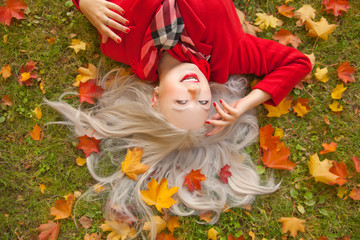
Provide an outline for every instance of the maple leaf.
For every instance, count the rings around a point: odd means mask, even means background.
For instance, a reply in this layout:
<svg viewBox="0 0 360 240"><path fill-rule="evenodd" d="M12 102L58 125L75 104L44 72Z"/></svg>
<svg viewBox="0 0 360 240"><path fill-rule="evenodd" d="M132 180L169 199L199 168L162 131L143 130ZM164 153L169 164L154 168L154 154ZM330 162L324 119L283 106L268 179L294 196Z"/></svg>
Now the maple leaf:
<svg viewBox="0 0 360 240"><path fill-rule="evenodd" d="M267 124L266 126L260 128L260 147L265 150L270 150L268 149L276 148L277 143L280 141L280 137L276 136L273 136L274 129L273 128L271 124Z"/></svg>
<svg viewBox="0 0 360 240"><path fill-rule="evenodd" d="M41 108L37 107L34 107L36 108L32 111L35 113L35 117L38 119L41 119L42 115L42 113Z"/></svg>
<svg viewBox="0 0 360 240"><path fill-rule="evenodd" d="M6 65L5 65L1 68L0 73L0 75L1 73L5 81L8 77L12 76L11 75L11 69L9 64L8 64Z"/></svg>
<svg viewBox="0 0 360 240"><path fill-rule="evenodd" d="M1 99L2 103L2 105L12 106L13 104L13 102L11 98L9 98L11 97L7 95L3 95Z"/></svg>
<svg viewBox="0 0 360 240"><path fill-rule="evenodd" d="M354 155L352 158L353 162L355 166L355 170L360 173L360 160Z"/></svg>
<svg viewBox="0 0 360 240"><path fill-rule="evenodd" d="M177 202L170 197L178 191L178 187L173 187L170 189L167 188L167 180L166 178L162 178L159 184L158 184L156 180L152 178L152 179L148 184L148 186L149 190L140 191L142 196L142 199L149 205L155 205L158 211L162 212L162 208L168 208L172 206L172 205Z"/></svg>
<svg viewBox="0 0 360 240"><path fill-rule="evenodd" d="M330 109L334 112L339 112L343 111L343 107L336 101L333 102L333 103L329 105Z"/></svg>
<svg viewBox="0 0 360 240"><path fill-rule="evenodd" d="M81 50L86 50L86 43L82 41L79 39L72 39L71 44L69 47L69 48L73 48L75 52L76 53L77 53Z"/></svg>
<svg viewBox="0 0 360 240"><path fill-rule="evenodd" d="M156 236L156 240L176 240L176 238L171 234L163 233L161 233Z"/></svg>
<svg viewBox="0 0 360 240"><path fill-rule="evenodd" d="M221 168L220 173L220 182L224 183L228 183L228 178L232 176L232 174L229 170L230 167L227 163L225 166Z"/></svg>
<svg viewBox="0 0 360 240"><path fill-rule="evenodd" d="M191 170L191 172L185 176L184 180L184 184L182 185L187 186L187 187L190 192L192 192L195 190L201 190L201 186L200 182L206 180L206 176L200 173L201 169L198 170L194 171L195 170Z"/></svg>
<svg viewBox="0 0 360 240"><path fill-rule="evenodd" d="M268 149L270 150L265 150L263 151L263 155L261 159L264 165L270 168L281 169L289 170L293 170L293 168L297 164L286 159L290 156L290 152L283 142L279 142L281 143L278 143L276 148Z"/></svg>
<svg viewBox="0 0 360 240"><path fill-rule="evenodd" d="M171 233L173 233L175 228L179 228L180 226L178 221L178 217L176 216L170 216L167 220L167 227Z"/></svg>
<svg viewBox="0 0 360 240"><path fill-rule="evenodd" d="M347 12L350 7L349 4L349 2L345 0L323 0L322 3L326 8L328 13L330 13L330 12L336 17L340 15L342 15L342 11L346 11Z"/></svg>
<svg viewBox="0 0 360 240"><path fill-rule="evenodd" d="M96 85L96 79L91 79L84 83L80 82L79 87L79 99L81 103L83 102L87 102L91 104L94 104L94 98L97 98L101 96L104 91L105 90L101 87Z"/></svg>
<svg viewBox="0 0 360 240"><path fill-rule="evenodd" d="M88 137L87 135L83 135L85 136L78 137L79 141L78 146L75 148L83 150L85 157L88 157L92 152L99 153L100 151L99 145L101 142L101 141L93 137Z"/></svg>
<svg viewBox="0 0 360 240"><path fill-rule="evenodd" d="M38 75L36 73L32 72L37 69L36 64L36 62L30 60L25 64L25 68L23 65L20 69L20 74L17 79L18 83L22 86L24 83L26 86L30 86L34 84L33 83L32 79L34 79L38 78Z"/></svg>
<svg viewBox="0 0 360 240"><path fill-rule="evenodd" d="M124 240L128 237L126 236L132 237L136 235L136 231L135 229L130 227L127 223L121 222L104 220L106 222L99 227L105 232L110 231L110 232L107 237L107 240Z"/></svg>
<svg viewBox="0 0 360 240"><path fill-rule="evenodd" d="M311 175L315 177L315 181L317 182L319 181L328 184L332 182L336 182L336 179L339 177L328 170L333 166L332 161L326 159L323 161L321 163L317 154L313 154L315 155L310 156L310 161L308 161L309 171Z"/></svg>
<svg viewBox="0 0 360 240"><path fill-rule="evenodd" d="M205 222L210 223L211 221L212 212L210 211L207 211L203 212L199 214L200 220L204 220Z"/></svg>
<svg viewBox="0 0 360 240"><path fill-rule="evenodd" d="M349 82L354 82L355 80L354 76L352 75L355 73L355 69L354 67L350 67L350 62L347 61L343 63L337 68L337 73L339 78L346 84Z"/></svg>
<svg viewBox="0 0 360 240"><path fill-rule="evenodd" d="M159 233L165 229L167 224L165 220L159 216L152 216L151 219L151 222L149 222L145 222L143 228L143 230L149 231L151 228L151 223L152 222L154 222L156 227L156 233Z"/></svg>
<svg viewBox="0 0 360 240"><path fill-rule="evenodd" d="M69 194L66 199L60 199L56 200L55 205L55 207L52 207L51 210L50 214L55 216L55 220L69 218L67 217L71 216L72 207L74 200L74 196L71 194Z"/></svg>
<svg viewBox="0 0 360 240"><path fill-rule="evenodd" d="M44 194L44 191L46 188L44 184L39 184L39 187L42 194Z"/></svg>
<svg viewBox="0 0 360 240"><path fill-rule="evenodd" d="M324 147L324 151L323 149L320 153L321 155L331 152L335 152L336 150L337 144L333 142L332 142L329 144L325 143L321 145Z"/></svg>
<svg viewBox="0 0 360 240"><path fill-rule="evenodd" d="M273 106L268 104L264 104L264 106L268 111L267 117L280 117L280 116L289 112L289 110L291 107L292 100L283 99L277 106Z"/></svg>
<svg viewBox="0 0 360 240"><path fill-rule="evenodd" d="M255 21L255 25L258 25L261 30L265 30L266 29L269 27L276 28L277 26L281 26L283 23L282 21L271 15L268 15L264 13L258 13L256 14L257 18Z"/></svg>
<svg viewBox="0 0 360 240"><path fill-rule="evenodd" d="M244 235L242 235L237 238L235 238L235 237L231 235L227 235L227 240L244 240L246 239L242 236Z"/></svg>
<svg viewBox="0 0 360 240"><path fill-rule="evenodd" d="M130 179L137 180L137 175L145 173L149 168L149 166L140 163L141 157L142 159L143 150L138 148L134 148L132 151L128 148L127 153L125 159L121 164L121 168L124 174L126 174Z"/></svg>
<svg viewBox="0 0 360 240"><path fill-rule="evenodd" d="M289 232L291 236L295 238L297 235L298 231L305 232L305 227L303 223L306 221L295 217L288 218L284 217L281 217L278 221L282 223L283 223L282 228L282 232L285 233Z"/></svg>
<svg viewBox="0 0 360 240"><path fill-rule="evenodd" d="M247 21L246 22L245 14L241 11L239 9L235 8L239 19L242 26L242 28L244 32L254 36L257 36L257 33L263 31L260 28L253 25Z"/></svg>
<svg viewBox="0 0 360 240"><path fill-rule="evenodd" d="M315 73L315 75L314 73L316 79L322 82L326 83L329 79L326 74L328 73L328 71L327 67L320 69L318 66Z"/></svg>
<svg viewBox="0 0 360 240"><path fill-rule="evenodd" d="M10 26L11 20L13 18L19 19L23 19L24 18L24 14L22 11L22 10L27 8L27 7L26 3L22 0L7 0L7 5L4 7L0 7L0 23L4 23L6 25Z"/></svg>
<svg viewBox="0 0 360 240"><path fill-rule="evenodd" d="M293 34L289 31L284 29L280 29L279 31L274 34L273 39L277 40L280 43L284 45L286 45L290 44L295 48L297 49L298 45L303 42L297 36Z"/></svg>
<svg viewBox="0 0 360 240"><path fill-rule="evenodd" d="M78 68L77 71L79 73L76 77L75 81L77 82L73 83L73 86L79 86L80 82L84 83L91 79L97 79L98 77L97 69L93 64L89 63L87 68L83 67Z"/></svg>
<svg viewBox="0 0 360 240"><path fill-rule="evenodd" d="M345 89L343 84L340 84L335 87L337 88L334 88L331 95L332 99L341 99L342 97L343 92L347 89L346 87Z"/></svg>
<svg viewBox="0 0 360 240"><path fill-rule="evenodd" d="M351 192L350 191L349 197L350 197L354 200L360 200L360 189L358 189L355 187L354 186Z"/></svg>
<svg viewBox="0 0 360 240"><path fill-rule="evenodd" d="M291 12L295 9L294 7L290 7L285 4L284 5L278 6L276 6L277 9L280 14L286 17L291 18L294 16L294 12Z"/></svg>
<svg viewBox="0 0 360 240"><path fill-rule="evenodd" d="M47 221L49 222L45 224L41 224L38 228L41 232L39 236L39 240L49 240L47 239L53 240L57 240L59 234L60 226L60 222L56 223L52 221Z"/></svg>
<svg viewBox="0 0 360 240"><path fill-rule="evenodd" d="M93 220L94 219L89 218L85 215L84 215L78 220L82 226L83 227L86 229L88 229L92 226Z"/></svg>
<svg viewBox="0 0 360 240"><path fill-rule="evenodd" d="M30 131L30 135L32 138L34 140L38 141L42 139L43 135L41 131L40 125L39 127L37 124L33 127L33 129L34 130Z"/></svg>
<svg viewBox="0 0 360 240"><path fill-rule="evenodd" d="M295 113L297 113L298 116L302 117L312 109L308 106L308 103L310 99L305 99L299 98L294 102L294 106L293 109Z"/></svg>
<svg viewBox="0 0 360 240"><path fill-rule="evenodd" d="M328 35L332 33L336 28L339 25L333 24L329 24L325 18L323 16L318 23L311 20L307 20L305 24L306 27L309 31L307 35L312 37L319 38L317 37L321 38L326 41L328 39Z"/></svg>
<svg viewBox="0 0 360 240"><path fill-rule="evenodd" d="M210 228L207 232L207 239L213 240L217 240L217 237L218 233L213 226L212 228Z"/></svg>
<svg viewBox="0 0 360 240"><path fill-rule="evenodd" d="M341 186L347 182L347 180L346 179L349 174L348 172L344 161L343 160L340 164L335 161L333 162L333 166L329 171L334 174L338 176L339 176L334 183L334 184L336 183Z"/></svg>
<svg viewBox="0 0 360 240"><path fill-rule="evenodd" d="M316 10L310 5L306 5L306 4L301 7L301 8L296 11L295 10L294 17L298 19L300 19L299 20L296 25L299 26L301 26L305 24L305 22L311 20L315 18L315 14Z"/></svg>

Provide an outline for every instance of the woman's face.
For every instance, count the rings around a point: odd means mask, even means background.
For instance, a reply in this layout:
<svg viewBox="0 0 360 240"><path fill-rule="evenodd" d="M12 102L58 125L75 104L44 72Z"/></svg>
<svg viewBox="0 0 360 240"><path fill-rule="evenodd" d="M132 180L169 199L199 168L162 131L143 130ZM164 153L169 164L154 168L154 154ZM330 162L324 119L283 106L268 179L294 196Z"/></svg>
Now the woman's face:
<svg viewBox="0 0 360 240"><path fill-rule="evenodd" d="M162 113L169 122L180 128L189 130L194 129L198 129L204 126L206 119L208 118L211 101L211 91L207 79L197 66L191 63L181 63L166 53L162 58L158 68L159 78L159 87L155 89L152 101L153 105L157 106Z"/></svg>

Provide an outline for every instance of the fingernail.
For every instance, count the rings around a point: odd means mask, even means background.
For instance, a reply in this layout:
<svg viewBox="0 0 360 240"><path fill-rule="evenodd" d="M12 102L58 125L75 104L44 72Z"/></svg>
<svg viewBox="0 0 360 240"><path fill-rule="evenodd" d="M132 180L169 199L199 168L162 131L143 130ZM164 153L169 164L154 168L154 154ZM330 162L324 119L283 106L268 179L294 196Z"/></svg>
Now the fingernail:
<svg viewBox="0 0 360 240"><path fill-rule="evenodd" d="M116 40L119 44L121 41L121 39L119 38Z"/></svg>
<svg viewBox="0 0 360 240"><path fill-rule="evenodd" d="M125 31L127 32L125 33L129 33L130 31L130 29L128 27Z"/></svg>
<svg viewBox="0 0 360 240"><path fill-rule="evenodd" d="M127 21L126 20L125 25L129 25L129 23L131 22Z"/></svg>
<svg viewBox="0 0 360 240"><path fill-rule="evenodd" d="M209 124L210 124L210 121L207 121L204 123Z"/></svg>
<svg viewBox="0 0 360 240"><path fill-rule="evenodd" d="M125 13L124 9L121 13L121 14L125 14Z"/></svg>
<svg viewBox="0 0 360 240"><path fill-rule="evenodd" d="M216 107L216 102L213 103L214 107Z"/></svg>
<svg viewBox="0 0 360 240"><path fill-rule="evenodd" d="M222 104L223 102L220 98L219 102Z"/></svg>

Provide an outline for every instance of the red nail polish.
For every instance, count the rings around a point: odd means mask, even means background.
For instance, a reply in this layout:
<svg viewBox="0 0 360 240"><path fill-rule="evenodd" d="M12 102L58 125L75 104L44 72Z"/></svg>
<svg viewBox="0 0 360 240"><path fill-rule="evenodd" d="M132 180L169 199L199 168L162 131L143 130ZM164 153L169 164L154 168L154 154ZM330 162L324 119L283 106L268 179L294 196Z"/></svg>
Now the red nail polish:
<svg viewBox="0 0 360 240"><path fill-rule="evenodd" d="M213 103L214 107L216 107L216 102Z"/></svg>
<svg viewBox="0 0 360 240"><path fill-rule="evenodd" d="M210 124L210 121L207 121L204 123L209 124Z"/></svg>
<svg viewBox="0 0 360 240"><path fill-rule="evenodd" d="M131 22L127 21L126 20L125 25L129 25L129 23Z"/></svg>
<svg viewBox="0 0 360 240"><path fill-rule="evenodd" d="M220 98L219 102L222 104L223 102Z"/></svg>
<svg viewBox="0 0 360 240"><path fill-rule="evenodd" d="M125 13L124 9L121 13L121 14L125 14Z"/></svg>
<svg viewBox="0 0 360 240"><path fill-rule="evenodd" d="M130 32L130 31L129 27L128 29L125 30L127 34L128 33Z"/></svg>
<svg viewBox="0 0 360 240"><path fill-rule="evenodd" d="M119 44L121 41L121 39L119 38L116 40Z"/></svg>

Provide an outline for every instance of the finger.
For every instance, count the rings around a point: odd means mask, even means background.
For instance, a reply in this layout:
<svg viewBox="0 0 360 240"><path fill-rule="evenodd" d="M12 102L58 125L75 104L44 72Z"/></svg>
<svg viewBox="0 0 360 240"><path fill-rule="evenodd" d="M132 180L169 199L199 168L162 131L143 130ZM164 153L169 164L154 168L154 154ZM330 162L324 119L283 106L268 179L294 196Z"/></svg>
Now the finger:
<svg viewBox="0 0 360 240"><path fill-rule="evenodd" d="M102 38L101 42L104 44L107 42L108 38L108 36L104 34L102 34Z"/></svg>
<svg viewBox="0 0 360 240"><path fill-rule="evenodd" d="M130 31L131 30L127 27L123 25L122 25L110 18L107 21L107 26L118 30L125 33L129 33Z"/></svg>
<svg viewBox="0 0 360 240"><path fill-rule="evenodd" d="M214 102L214 106L216 110L221 117L223 119L228 120L226 119L231 119L231 115L228 114L224 112L224 111L218 104Z"/></svg>
<svg viewBox="0 0 360 240"><path fill-rule="evenodd" d="M108 38L109 37L115 41L115 42L119 43L123 40L120 37L107 27L106 28L105 26L101 32L102 37L103 41L104 41L106 42ZM103 42L101 42L103 43L105 42Z"/></svg>
<svg viewBox="0 0 360 240"><path fill-rule="evenodd" d="M206 120L206 122L204 123L209 124L215 126L226 126L232 123L230 121L220 120Z"/></svg>
<svg viewBox="0 0 360 240"><path fill-rule="evenodd" d="M110 2L106 2L106 5L105 6L110 9L114 10L120 14L125 14L124 10L118 5L114 3Z"/></svg>
<svg viewBox="0 0 360 240"><path fill-rule="evenodd" d="M221 119L221 116L217 113L215 114L211 117L211 120L217 120Z"/></svg>
<svg viewBox="0 0 360 240"><path fill-rule="evenodd" d="M230 113L230 115L235 115L237 114L236 109L232 107L228 104L227 104L225 100L219 99L221 100L219 100L224 109Z"/></svg>
<svg viewBox="0 0 360 240"><path fill-rule="evenodd" d="M110 18L115 22L118 22L123 24L124 25L129 25L129 21L122 16L110 10L107 13L106 11L106 16Z"/></svg>
<svg viewBox="0 0 360 240"><path fill-rule="evenodd" d="M222 131L225 127L216 127L216 128L206 134L207 137L215 135Z"/></svg>

